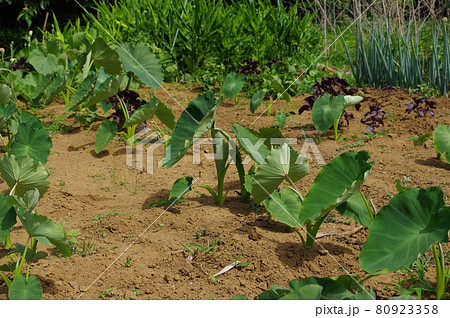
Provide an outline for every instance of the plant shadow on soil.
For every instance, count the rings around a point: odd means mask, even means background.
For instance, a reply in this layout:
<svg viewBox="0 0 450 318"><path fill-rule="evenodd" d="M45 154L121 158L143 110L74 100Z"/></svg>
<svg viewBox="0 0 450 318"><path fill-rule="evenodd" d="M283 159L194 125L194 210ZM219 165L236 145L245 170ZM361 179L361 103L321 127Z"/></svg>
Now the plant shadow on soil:
<svg viewBox="0 0 450 318"><path fill-rule="evenodd" d="M449 164L434 157L431 157L425 160L421 159L416 159L415 162L421 165L438 168L448 170L450 170L450 164Z"/></svg>

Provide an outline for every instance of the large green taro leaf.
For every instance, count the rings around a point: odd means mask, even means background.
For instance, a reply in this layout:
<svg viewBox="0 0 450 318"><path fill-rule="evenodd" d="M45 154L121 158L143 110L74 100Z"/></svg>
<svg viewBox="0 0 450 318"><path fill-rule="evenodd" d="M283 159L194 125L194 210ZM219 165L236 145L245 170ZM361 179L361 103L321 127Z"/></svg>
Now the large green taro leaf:
<svg viewBox="0 0 450 318"><path fill-rule="evenodd" d="M110 74L117 74L121 72L122 68L122 64L119 57L118 53L109 47L106 43L103 38L100 37L95 39L93 43L90 45L89 49L92 53L92 59L94 63L98 68L102 67Z"/></svg>
<svg viewBox="0 0 450 318"><path fill-rule="evenodd" d="M9 87L7 85L3 84L1 84L0 87L0 104L6 105L9 103L11 95L11 91Z"/></svg>
<svg viewBox="0 0 450 318"><path fill-rule="evenodd" d="M346 217L352 218L354 220L358 223L364 226L369 227L372 221L370 211L369 211L362 193L360 191L356 191L348 200L336 207L336 210L342 215Z"/></svg>
<svg viewBox="0 0 450 318"><path fill-rule="evenodd" d="M438 187L432 187L425 189L411 188L407 189L393 197L385 207L381 208L371 224L367 240L360 253L360 263L363 270L372 273L384 270L393 272L402 267L410 267L420 254L428 250L430 246L438 242L447 242L450 228L450 207L445 206L442 190Z"/></svg>
<svg viewBox="0 0 450 318"><path fill-rule="evenodd" d="M5 154L1 161L1 165L0 169L1 175L10 188L15 189L15 194L22 198L26 192L30 190L36 189L39 191L41 199L49 187L49 175L44 166L40 163L27 156L18 159L13 155L9 154Z"/></svg>
<svg viewBox="0 0 450 318"><path fill-rule="evenodd" d="M163 166L170 167L181 159L192 145L207 132L212 127L217 107L213 92L207 92L204 94L199 96L190 102L188 106L181 115L176 124L167 147L166 150L163 162Z"/></svg>
<svg viewBox="0 0 450 318"><path fill-rule="evenodd" d="M272 192L276 190L281 183L288 178L294 183L309 173L309 165L306 157L300 157L298 152L285 143L281 148L276 148L272 147L270 154L266 157L266 164L261 164L258 168L252 180L252 193L254 202L259 203L269 197Z"/></svg>
<svg viewBox="0 0 450 318"><path fill-rule="evenodd" d="M98 73L97 79L95 83L94 89L89 98L83 106L88 107L96 104L101 102L106 99L114 95L119 91L120 87L123 77L121 76L111 76L107 74L105 70L101 67Z"/></svg>
<svg viewBox="0 0 450 318"><path fill-rule="evenodd" d="M135 111L133 113L128 120L124 123L123 128L135 125L145 121L149 119L153 116L155 116L165 125L171 130L173 130L175 126L175 118L173 114L172 109L167 106L163 103L157 99L155 99L141 106Z"/></svg>
<svg viewBox="0 0 450 318"><path fill-rule="evenodd" d="M312 109L311 114L313 123L316 129L321 132L326 132L340 116L345 107L345 103L344 96L340 95L332 98L330 94L326 94L316 99Z"/></svg>
<svg viewBox="0 0 450 318"><path fill-rule="evenodd" d="M266 91L262 90L258 90L260 91L257 91L252 95L249 108L251 113L254 114L263 101L266 95Z"/></svg>
<svg viewBox="0 0 450 318"><path fill-rule="evenodd" d="M287 188L282 188L279 192L275 192L268 198L267 209L268 213L272 216L278 221L285 224L289 225L291 227L296 227L300 224L298 218L300 211L301 205L301 201L297 193L291 189Z"/></svg>
<svg viewBox="0 0 450 318"><path fill-rule="evenodd" d="M439 124L433 132L433 138L434 144L438 152L443 155L448 163L450 163L450 126L445 126L447 125Z"/></svg>
<svg viewBox="0 0 450 318"><path fill-rule="evenodd" d="M244 80L244 76L241 74L237 74L234 72L228 74L225 80L223 85L224 95L225 98L231 98L235 96L241 91L244 86L245 81Z"/></svg>
<svg viewBox="0 0 450 318"><path fill-rule="evenodd" d="M143 83L155 89L159 88L163 81L163 75L162 68L156 55L143 43L138 43L133 47L128 44L124 44L120 47L116 49L123 62L125 71L134 73L139 79Z"/></svg>
<svg viewBox="0 0 450 318"><path fill-rule="evenodd" d="M302 206L299 219L302 225L308 220L314 220L318 217L326 214L347 200L356 192L367 177L370 171L372 164L367 162L370 156L366 151L348 151L336 157L320 171L304 200Z"/></svg>
<svg viewBox="0 0 450 318"><path fill-rule="evenodd" d="M14 207L9 203L7 198L8 198L4 193L0 193L0 242L5 240L11 231L12 227L16 224L16 215Z"/></svg>
<svg viewBox="0 0 450 318"><path fill-rule="evenodd" d="M72 96L69 103L65 108L66 111L70 111L87 100L92 94L95 88L95 85L97 77L95 74L90 74L84 79L78 87L74 94Z"/></svg>
<svg viewBox="0 0 450 318"><path fill-rule="evenodd" d="M31 65L35 68L37 72L43 75L52 74L57 72L59 67L58 65L57 56L53 54L49 53L48 54L38 48L31 51L29 61Z"/></svg>
<svg viewBox="0 0 450 318"><path fill-rule="evenodd" d="M52 147L52 142L49 136L48 132L41 122L32 124L26 123L18 125L18 130L13 142L9 153L16 156L16 158L24 156L28 156L41 163L45 164L49 155L50 150Z"/></svg>
<svg viewBox="0 0 450 318"><path fill-rule="evenodd" d="M270 148L265 145L265 139L261 138L260 133L251 128L245 128L238 124L236 124L230 127L236 136L238 140L241 149L243 149L253 160L259 164L265 164L265 159L270 153Z"/></svg>
<svg viewBox="0 0 450 318"><path fill-rule="evenodd" d="M97 130L96 134L95 143L95 149L96 153L98 153L103 150L106 145L113 140L117 133L118 127L116 121L112 120L105 120L107 121L103 121Z"/></svg>
<svg viewBox="0 0 450 318"><path fill-rule="evenodd" d="M22 224L27 232L29 236L37 238L45 238L60 251L62 255L66 257L71 256L72 252L68 241L66 238L62 228L57 224L47 217L17 206L16 209L17 214ZM42 243L46 240L41 240Z"/></svg>
<svg viewBox="0 0 450 318"><path fill-rule="evenodd" d="M37 277L33 275L29 276L28 281L26 280L25 276L21 275L16 276L12 282L8 291L8 296L10 300L41 300L43 291L39 281Z"/></svg>

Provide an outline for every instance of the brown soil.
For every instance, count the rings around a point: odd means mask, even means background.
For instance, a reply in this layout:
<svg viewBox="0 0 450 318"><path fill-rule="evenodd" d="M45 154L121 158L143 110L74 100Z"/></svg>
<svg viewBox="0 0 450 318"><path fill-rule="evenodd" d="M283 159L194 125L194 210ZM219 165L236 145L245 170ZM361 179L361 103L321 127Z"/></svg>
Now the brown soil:
<svg viewBox="0 0 450 318"><path fill-rule="evenodd" d="M194 183L216 187L214 162L203 157L200 165L192 165L192 151L171 169L154 167L154 175L126 165L126 145L116 140L98 155L94 151L96 122L92 130L76 125L70 131L53 134L53 151L46 166L51 172L51 187L38 206L38 210L71 231L78 232L75 254L69 258L48 257L32 266L31 273L38 276L44 288L43 299L98 299L101 292L109 299L228 299L237 294L245 294L251 298L269 288L271 284L287 286L291 279L313 276L338 276L346 273L365 276L358 263L358 254L367 237L367 228L351 233L358 225L332 214L319 232L323 234L314 248L303 248L297 235L284 225L270 219L264 211L240 201L238 178L233 165L227 175L226 188L230 190L224 206L216 206L210 194L202 188L196 188L186 195L187 201L181 202L166 211L167 205L151 207L152 203L166 198L174 181L184 176L201 177ZM410 137L432 131L440 123L450 125L450 102L448 98L436 98L438 108L434 117L418 118L404 112L406 105L412 100L407 92L400 90L391 92L367 89L361 111L352 111L356 118L349 125L343 127L340 141L332 141L332 130L321 136L313 128L309 113L292 116L300 125L288 120L283 132L286 137L303 139L303 130L317 141L322 157L328 162L340 153L352 149L369 151L374 164L371 174L362 189L378 208L386 204L396 192L395 179L411 180L403 184L408 187L441 186L446 196L450 194L450 165L435 158L435 150L429 142L424 146L414 147ZM218 109L217 126L229 131L229 126L234 123L258 129L272 125L276 117L263 115L252 125L259 114L251 115L247 108L248 100L241 98L237 107L231 99ZM370 140L362 140L365 127L359 122L369 104L379 102L387 114L386 125L380 129L389 132ZM199 93L196 88L166 83L165 88L170 95L160 88L155 95L171 107L178 116L189 101ZM374 288L379 298L388 298L396 294L394 283L398 282L398 274L389 274L370 279L366 284ZM298 186L305 194L320 169L312 157L311 174L298 182ZM296 111L302 105L304 96L299 96L290 103L278 102L273 106L272 113L282 109ZM180 243L207 246L217 243L215 250L210 252L198 250L194 257ZM216 273L237 259L249 265L234 268L214 280L208 275ZM12 242L23 242L23 230L17 226L12 236ZM63 112L62 106L56 105L43 110L58 115ZM0 299L6 299L7 289L0 283ZM6 251L0 248L0 264L6 261ZM158 161L163 158L163 146L155 151ZM213 152L210 146L202 146L203 153ZM428 276L433 281L432 268ZM293 148L300 149L301 141Z"/></svg>

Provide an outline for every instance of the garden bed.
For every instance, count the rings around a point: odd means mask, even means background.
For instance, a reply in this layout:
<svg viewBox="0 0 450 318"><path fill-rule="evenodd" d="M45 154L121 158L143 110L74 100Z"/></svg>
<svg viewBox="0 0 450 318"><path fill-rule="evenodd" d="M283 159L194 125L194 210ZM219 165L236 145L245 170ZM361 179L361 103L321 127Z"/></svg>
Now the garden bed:
<svg viewBox="0 0 450 318"><path fill-rule="evenodd" d="M212 146L202 146L201 164L192 164L192 151L171 168L158 168L155 161L153 175L126 165L126 146L116 139L97 155L94 150L95 130L74 125L71 129L52 135L53 151L46 166L51 173L51 187L39 204L38 211L73 232L75 254L70 258L48 257L32 266L32 271L42 282L44 299L227 299L239 294L254 297L274 284L284 286L296 278L335 276L346 274L365 276L358 263L359 251L366 240L368 230L332 212L319 231L320 238L313 248L303 247L297 235L284 225L275 221L262 209L240 201L238 176L233 165L225 181L225 187L230 190L223 206L217 206L209 193L198 187L184 196L187 200L167 209L168 204L159 206L166 199L175 180L185 176L194 176L195 184L216 185L214 161L205 159L204 154L212 153ZM361 111L350 110L355 117L348 126L343 126L340 141L334 141L332 130L322 135L314 129L309 112L291 116L298 124L288 118L286 126L282 131L285 137L299 139L294 149L300 150L305 135L314 139L326 163L341 153L351 149L368 151L374 164L371 173L361 189L379 209L397 192L395 179L401 179L404 187L419 187L440 186L446 197L450 194L450 165L444 161L435 159L435 151L430 142L416 148L410 138L430 132L439 124L450 125L450 103L448 98L433 98L437 103L436 115L419 118L405 112L406 106L412 99L407 91L366 89ZM276 124L275 116L260 115L259 111L252 115L248 111L248 99L240 98L237 105L233 99L228 100L217 110L216 125L229 133L233 123L257 129ZM197 96L199 90L195 85L164 84L169 95L160 87L154 95L171 108L177 118L190 100ZM360 121L369 104L380 103L386 114L385 125L377 130L386 134L370 135ZM393 284L406 277L402 273L381 275L368 280L367 285L372 287L381 300L398 294ZM296 184L304 195L322 166L312 156L310 174ZM280 110L297 112L305 96L298 96L289 103L277 101L272 108L273 114ZM215 278L210 276L238 259L242 264ZM63 105L52 105L42 112L58 115L63 112ZM190 247L197 252L193 254L181 245L196 244L209 250ZM6 285L0 284L0 299L7 299ZM155 150L155 159L162 160L164 149L160 147ZM20 241L21 230L12 232L13 242ZM434 283L433 265L426 276ZM0 248L0 258L6 259L6 251Z"/></svg>

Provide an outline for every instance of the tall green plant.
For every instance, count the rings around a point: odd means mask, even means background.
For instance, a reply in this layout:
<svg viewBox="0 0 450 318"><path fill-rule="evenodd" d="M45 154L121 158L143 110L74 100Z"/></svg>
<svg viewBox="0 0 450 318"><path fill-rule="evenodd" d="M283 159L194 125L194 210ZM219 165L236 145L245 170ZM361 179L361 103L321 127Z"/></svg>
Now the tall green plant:
<svg viewBox="0 0 450 318"><path fill-rule="evenodd" d="M357 27L356 44L356 56L352 57L344 39L344 44L353 75L359 85L372 85L377 87L392 86L398 86L406 88L416 88L423 83L439 91L442 96L448 94L450 82L450 60L449 37L447 24L435 23L433 27L433 38L431 51L424 47L425 43L420 37L420 31L416 25L409 23L406 28L392 31L390 22L386 21L384 26L378 26L374 23L367 37L363 31L360 23Z"/></svg>

